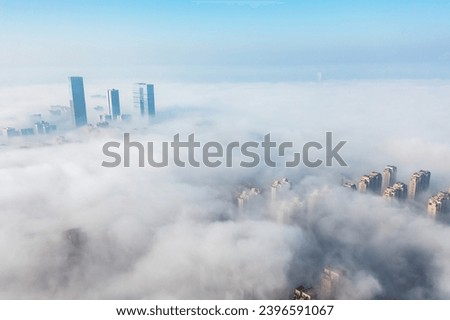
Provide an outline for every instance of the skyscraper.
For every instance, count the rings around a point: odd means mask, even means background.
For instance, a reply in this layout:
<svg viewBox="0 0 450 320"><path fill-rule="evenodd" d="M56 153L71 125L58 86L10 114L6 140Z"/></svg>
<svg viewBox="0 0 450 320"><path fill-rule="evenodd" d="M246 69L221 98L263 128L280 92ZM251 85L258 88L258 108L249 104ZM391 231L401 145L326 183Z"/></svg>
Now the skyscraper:
<svg viewBox="0 0 450 320"><path fill-rule="evenodd" d="M397 167L392 165L387 165L384 170L382 174L382 193L388 187L389 187L393 186L396 181L397 171Z"/></svg>
<svg viewBox="0 0 450 320"><path fill-rule="evenodd" d="M69 77L71 97L70 105L73 111L74 120L76 127L80 127L87 124L87 117L85 97L83 79L82 77Z"/></svg>
<svg viewBox="0 0 450 320"><path fill-rule="evenodd" d="M152 84L140 83L136 83L134 91L134 103L135 107L139 109L142 116L148 115L150 117L155 117L155 108L154 89L154 85Z"/></svg>
<svg viewBox="0 0 450 320"><path fill-rule="evenodd" d="M429 188L430 180L431 173L429 171L421 170L418 172L413 173L412 177L411 177L408 189L408 198L411 199L415 199L418 194L428 189Z"/></svg>
<svg viewBox="0 0 450 320"><path fill-rule="evenodd" d="M107 100L109 112L109 115L113 118L111 119L115 119L121 114L120 110L120 106L119 91L116 89L109 89L111 90L107 90Z"/></svg>

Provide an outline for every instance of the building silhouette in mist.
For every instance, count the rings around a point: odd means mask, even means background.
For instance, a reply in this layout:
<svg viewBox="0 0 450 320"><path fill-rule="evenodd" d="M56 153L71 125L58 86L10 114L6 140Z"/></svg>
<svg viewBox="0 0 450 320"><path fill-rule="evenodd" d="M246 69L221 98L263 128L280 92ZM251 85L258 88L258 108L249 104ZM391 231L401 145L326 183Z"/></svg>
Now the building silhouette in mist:
<svg viewBox="0 0 450 320"><path fill-rule="evenodd" d="M48 134L52 132L56 131L56 125L53 125L45 121L41 120L41 121L35 123L34 125L35 133L38 134Z"/></svg>
<svg viewBox="0 0 450 320"><path fill-rule="evenodd" d="M320 280L315 287L306 287L302 285L295 288L290 298L293 300L313 300L317 299L324 300L330 300L339 298L339 294L341 287L344 283L346 276L346 271L342 269L329 266L325 266L321 275Z"/></svg>
<svg viewBox="0 0 450 320"><path fill-rule="evenodd" d="M353 190L357 190L357 188L356 184L355 184L351 182L345 182L341 185L345 188L347 188Z"/></svg>
<svg viewBox="0 0 450 320"><path fill-rule="evenodd" d="M418 172L413 173L412 177L411 177L408 189L408 198L410 199L414 199L418 196L417 195L426 190L429 188L431 174L429 171L421 170Z"/></svg>
<svg viewBox="0 0 450 320"><path fill-rule="evenodd" d="M120 116L121 112L120 109L120 105L119 90L115 89L109 89L111 90L107 90L107 102L109 111L109 115L110 115L112 119L116 119Z"/></svg>
<svg viewBox="0 0 450 320"><path fill-rule="evenodd" d="M389 187L393 186L396 181L397 173L397 167L392 165L387 165L384 170L382 174L382 193L388 187Z"/></svg>
<svg viewBox="0 0 450 320"><path fill-rule="evenodd" d="M34 129L32 128L24 128L20 129L20 132L22 136L29 136L34 135Z"/></svg>
<svg viewBox="0 0 450 320"><path fill-rule="evenodd" d="M85 97L83 79L82 77L74 76L69 77L69 85L70 89L71 97L70 105L72 109L75 126L79 127L87 125L87 115Z"/></svg>
<svg viewBox="0 0 450 320"><path fill-rule="evenodd" d="M237 198L238 202L238 205L239 209L243 209L248 201L253 197L258 195L261 194L261 190L259 188L251 187L253 188L246 189L241 192Z"/></svg>
<svg viewBox="0 0 450 320"><path fill-rule="evenodd" d="M339 288L346 273L345 271L338 268L335 268L328 266L324 268L320 281L319 294L319 298L325 300L336 299L339 291Z"/></svg>
<svg viewBox="0 0 450 320"><path fill-rule="evenodd" d="M407 198L408 194L408 188L406 184L401 182L396 182L393 186L389 186L385 189L383 193L383 197L386 199L392 199L403 200Z"/></svg>
<svg viewBox="0 0 450 320"><path fill-rule="evenodd" d="M370 174L362 176L358 184L358 190L363 193L370 192L374 193L379 194L381 193L382 177L380 173L372 171Z"/></svg>
<svg viewBox="0 0 450 320"><path fill-rule="evenodd" d="M442 191L435 195L429 198L427 210L429 215L434 216L435 216L442 213L449 213L450 211L450 189L448 192Z"/></svg>
<svg viewBox="0 0 450 320"><path fill-rule="evenodd" d="M20 135L20 131L19 131L12 127L5 127L4 129L3 127L2 134L5 136L9 138L9 137L13 137L18 136Z"/></svg>
<svg viewBox="0 0 450 320"><path fill-rule="evenodd" d="M271 190L271 197L272 201L276 200L277 192L279 192L281 188L283 188L284 185L286 188L290 188L290 184L287 178L283 178L281 179L276 180L272 183Z"/></svg>
<svg viewBox="0 0 450 320"><path fill-rule="evenodd" d="M134 100L134 104L135 108L139 108L141 116L145 116L154 117L156 113L155 112L154 86L153 84L140 83L136 83L133 94Z"/></svg>

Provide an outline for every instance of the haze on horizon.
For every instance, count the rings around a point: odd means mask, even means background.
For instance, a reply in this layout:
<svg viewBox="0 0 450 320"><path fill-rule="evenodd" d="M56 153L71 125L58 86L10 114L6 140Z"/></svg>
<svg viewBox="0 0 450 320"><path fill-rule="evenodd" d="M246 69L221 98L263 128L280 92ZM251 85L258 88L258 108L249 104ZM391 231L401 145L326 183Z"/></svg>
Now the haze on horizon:
<svg viewBox="0 0 450 320"><path fill-rule="evenodd" d="M318 72L322 73L324 79L345 79L448 78L450 71L450 1L438 0L388 1L364 2L348 0L336 2L331 0L306 2L290 0L278 1L166 1L64 1L46 0L37 2L19 1L0 1L0 25L3 31L0 35L0 53L0 85L57 83L71 74L84 75L93 79L129 79L153 77L154 81L223 82L315 80Z"/></svg>

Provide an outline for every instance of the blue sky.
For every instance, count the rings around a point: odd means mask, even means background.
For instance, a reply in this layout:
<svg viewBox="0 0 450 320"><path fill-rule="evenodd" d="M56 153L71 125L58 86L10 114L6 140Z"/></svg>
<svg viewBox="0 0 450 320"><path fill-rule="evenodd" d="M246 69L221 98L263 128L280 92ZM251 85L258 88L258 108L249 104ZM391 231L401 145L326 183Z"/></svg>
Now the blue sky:
<svg viewBox="0 0 450 320"><path fill-rule="evenodd" d="M49 80L65 72L85 73L101 76L139 76L145 72L167 73L176 78L199 80L213 78L226 80L259 79L295 80L313 77L319 71L329 78L378 77L447 78L450 73L450 1L297 1L293 0L267 1L192 1L188 0L168 1L159 0L149 1L52 1L0 1L0 44L0 66L4 71L2 77L20 78L28 72L45 72Z"/></svg>

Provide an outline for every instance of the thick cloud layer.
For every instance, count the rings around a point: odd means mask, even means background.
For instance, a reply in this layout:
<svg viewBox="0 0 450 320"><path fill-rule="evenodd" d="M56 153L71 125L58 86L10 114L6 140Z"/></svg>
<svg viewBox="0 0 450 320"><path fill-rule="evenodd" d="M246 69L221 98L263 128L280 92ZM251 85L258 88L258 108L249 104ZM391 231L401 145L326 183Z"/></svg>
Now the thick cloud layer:
<svg viewBox="0 0 450 320"><path fill-rule="evenodd" d="M296 285L317 285L325 266L332 265L345 270L347 275L337 298L368 299L382 298L409 299L450 298L450 230L447 224L427 218L424 203L410 204L387 203L381 197L364 195L341 188L342 177L357 180L360 176L373 170L381 171L386 164L398 165L400 181L407 182L413 171L424 169L432 171L431 192L450 188L448 128L450 99L450 84L446 82L404 82L352 82L309 84L164 84L157 87L158 118L151 124L138 121L121 127L89 132L82 130L65 134L66 143L61 144L53 137L42 139L3 139L0 161L1 186L0 199L0 298L153 299L177 298L194 299L285 299ZM349 167L292 168L260 166L256 168L178 168L172 165L166 168L138 167L135 160L130 168L103 168L102 146L107 140L121 141L123 131L130 132L132 139L143 143L169 141L179 132L184 141L191 132L202 142L260 141L268 132L276 142L293 141L298 152L310 139L325 143L325 131L333 131L335 141L348 140L341 153ZM2 121L11 121L18 114L31 112L33 104L44 107L56 91L54 104L64 104L61 86L55 86L39 99L32 95L33 87L23 96L5 89L1 90ZM243 211L238 209L235 197L243 187L258 186L263 192L249 201ZM272 180L288 177L292 188L281 193L271 202L270 187ZM90 98L90 112L104 101L99 98ZM122 99L127 102L132 96L121 92ZM311 155L324 156L321 151ZM97 94L104 93L99 85Z"/></svg>

